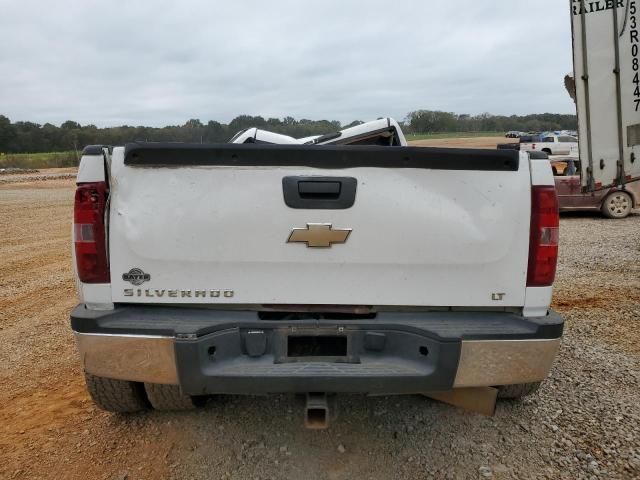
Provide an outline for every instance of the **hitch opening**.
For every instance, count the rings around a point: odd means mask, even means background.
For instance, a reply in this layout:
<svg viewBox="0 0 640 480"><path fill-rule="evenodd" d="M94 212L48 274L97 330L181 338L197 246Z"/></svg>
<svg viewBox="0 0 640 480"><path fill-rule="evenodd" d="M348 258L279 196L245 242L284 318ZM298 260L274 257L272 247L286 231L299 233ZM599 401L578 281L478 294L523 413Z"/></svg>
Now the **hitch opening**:
<svg viewBox="0 0 640 480"><path fill-rule="evenodd" d="M320 430L327 429L329 424L329 410L326 393L308 393L306 397L306 401L304 417L304 423L306 428L316 430Z"/></svg>

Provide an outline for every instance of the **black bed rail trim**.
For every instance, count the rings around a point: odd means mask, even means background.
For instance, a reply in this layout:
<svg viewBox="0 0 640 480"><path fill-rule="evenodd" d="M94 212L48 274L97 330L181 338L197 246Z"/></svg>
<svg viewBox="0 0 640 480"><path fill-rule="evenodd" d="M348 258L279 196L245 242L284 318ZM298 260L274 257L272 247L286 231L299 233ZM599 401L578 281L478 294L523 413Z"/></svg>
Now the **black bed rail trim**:
<svg viewBox="0 0 640 480"><path fill-rule="evenodd" d="M438 148L374 146L335 146L283 145L227 144L138 143L130 143L125 146L125 165L141 167L236 166L241 167L256 166L309 167L328 169L338 169L362 167L427 169L444 170L516 171L519 167L519 153L515 151L503 150L458 149Z"/></svg>
<svg viewBox="0 0 640 480"><path fill-rule="evenodd" d="M109 148L110 150L110 146L106 145L86 145L82 151L82 155L103 155L103 149L105 148Z"/></svg>

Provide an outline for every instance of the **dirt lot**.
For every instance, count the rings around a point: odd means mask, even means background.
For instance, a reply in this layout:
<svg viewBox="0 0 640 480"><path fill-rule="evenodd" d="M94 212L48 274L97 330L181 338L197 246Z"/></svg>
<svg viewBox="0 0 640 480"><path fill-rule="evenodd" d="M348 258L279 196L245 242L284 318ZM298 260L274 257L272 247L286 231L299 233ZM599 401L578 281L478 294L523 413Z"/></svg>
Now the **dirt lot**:
<svg viewBox="0 0 640 480"><path fill-rule="evenodd" d="M517 138L516 140L499 136L495 137L481 137L459 138L449 138L439 139L419 140L410 142L410 146L437 147L464 148L495 149L498 143L517 143Z"/></svg>
<svg viewBox="0 0 640 480"><path fill-rule="evenodd" d="M312 479L461 478L640 478L640 215L621 221L607 221L596 215L572 215L562 219L562 252L554 306L567 317L566 338L559 358L543 390L523 402L501 403L494 418L472 415L421 397L383 398L339 397L339 417L326 433L303 430L300 406L292 396L216 399L197 412L184 414L150 413L130 416L114 415L97 410L86 395L68 322L68 313L76 302L70 266L70 225L73 190L72 179L0 184L0 445L0 479L96 479L209 478L235 479L298 478Z"/></svg>

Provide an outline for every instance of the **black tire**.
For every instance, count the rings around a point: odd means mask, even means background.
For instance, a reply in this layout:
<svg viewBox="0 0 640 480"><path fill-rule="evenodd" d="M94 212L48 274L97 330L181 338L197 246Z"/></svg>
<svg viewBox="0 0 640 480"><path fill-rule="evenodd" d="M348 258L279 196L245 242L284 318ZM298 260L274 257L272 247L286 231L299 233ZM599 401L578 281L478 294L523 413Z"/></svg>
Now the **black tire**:
<svg viewBox="0 0 640 480"><path fill-rule="evenodd" d="M191 396L185 395L181 392L180 387L176 385L168 385L149 383L145 383L144 386L150 403L154 409L164 411L179 411L192 410L196 408L196 404Z"/></svg>
<svg viewBox="0 0 640 480"><path fill-rule="evenodd" d="M109 412L124 413L138 412L149 409L149 404L147 400L142 383L105 378L85 373L85 378L88 391L94 403L100 408Z"/></svg>
<svg viewBox="0 0 640 480"><path fill-rule="evenodd" d="M552 153L551 149L547 148L545 148L541 150L543 152L549 154L547 155L552 155Z"/></svg>
<svg viewBox="0 0 640 480"><path fill-rule="evenodd" d="M607 195L601 206L601 210L604 216L611 219L620 219L628 217L631 213L633 208L633 198L626 192L622 191L618 191Z"/></svg>
<svg viewBox="0 0 640 480"><path fill-rule="evenodd" d="M524 397L530 395L534 393L540 388L541 382L537 382L533 383L530 383L498 386L498 393L497 397L504 399L516 399Z"/></svg>

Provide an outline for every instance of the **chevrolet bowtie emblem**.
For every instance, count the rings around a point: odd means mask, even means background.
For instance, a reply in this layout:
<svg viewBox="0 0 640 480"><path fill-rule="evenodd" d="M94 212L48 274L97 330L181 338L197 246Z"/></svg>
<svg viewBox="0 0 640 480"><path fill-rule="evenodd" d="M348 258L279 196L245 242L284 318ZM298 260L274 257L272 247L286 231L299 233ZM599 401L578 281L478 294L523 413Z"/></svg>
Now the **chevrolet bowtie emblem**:
<svg viewBox="0 0 640 480"><path fill-rule="evenodd" d="M306 243L307 247L318 248L330 248L335 243L344 244L347 240L353 229L333 229L331 224L307 224L307 228L297 228L292 231L286 243Z"/></svg>

